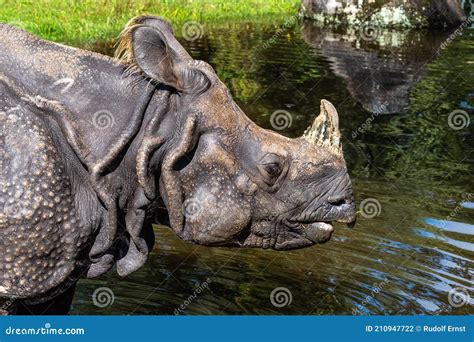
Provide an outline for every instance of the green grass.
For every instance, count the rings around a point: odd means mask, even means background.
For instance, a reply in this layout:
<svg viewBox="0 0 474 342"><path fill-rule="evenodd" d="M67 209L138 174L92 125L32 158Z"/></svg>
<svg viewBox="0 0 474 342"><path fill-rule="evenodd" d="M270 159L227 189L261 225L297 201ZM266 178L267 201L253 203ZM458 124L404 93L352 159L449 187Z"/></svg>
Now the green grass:
<svg viewBox="0 0 474 342"><path fill-rule="evenodd" d="M95 0L76 1L72 0L0 0L0 22L4 22L21 27L44 38L60 42L92 42L112 39L118 34L129 19L139 14L152 14L162 16L170 21L179 36L183 24L188 21L196 21L202 24L240 20L278 17L295 15L300 1L296 0Z"/></svg>

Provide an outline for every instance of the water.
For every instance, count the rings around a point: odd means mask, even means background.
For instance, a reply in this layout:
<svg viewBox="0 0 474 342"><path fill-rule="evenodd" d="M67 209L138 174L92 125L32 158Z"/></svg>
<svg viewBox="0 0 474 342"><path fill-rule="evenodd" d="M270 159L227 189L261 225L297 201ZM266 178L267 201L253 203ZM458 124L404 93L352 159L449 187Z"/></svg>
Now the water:
<svg viewBox="0 0 474 342"><path fill-rule="evenodd" d="M326 32L308 24L287 26L283 20L279 25L260 22L232 23L218 26L206 25L204 37L192 42L180 39L193 56L211 63L245 112L262 127L271 128L270 114L281 108L291 113L292 124L280 133L292 137L300 135L312 120L322 98L330 100L339 111L346 159L353 181L357 202L375 209L373 218L360 216L356 228L351 230L339 225L330 243L306 249L286 252L194 246L181 242L167 227L156 227L156 245L146 265L139 271L123 279L112 273L97 279L80 281L72 310L72 314L172 314L183 303L185 314L470 314L473 302L460 306L450 304L448 294L452 289L465 288L473 294L474 217L473 146L473 123L459 130L452 115L474 118L474 31L466 30L443 47L449 33L413 32L409 33L381 32L378 36L362 39L357 32ZM93 305L93 292L100 287L109 287L114 294L114 303L104 308ZM291 303L283 308L272 305L270 298L272 290L284 286L291 294ZM109 46L98 44L96 49L107 50Z"/></svg>

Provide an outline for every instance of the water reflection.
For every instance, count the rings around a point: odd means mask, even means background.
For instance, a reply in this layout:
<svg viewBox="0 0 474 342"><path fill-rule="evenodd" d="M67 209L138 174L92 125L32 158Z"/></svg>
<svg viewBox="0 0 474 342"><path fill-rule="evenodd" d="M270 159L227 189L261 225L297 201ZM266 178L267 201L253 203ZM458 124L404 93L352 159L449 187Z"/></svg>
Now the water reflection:
<svg viewBox="0 0 474 342"><path fill-rule="evenodd" d="M331 30L309 23L304 23L301 29L301 34L304 40L332 63L331 68L333 72L347 82L347 88L352 97L361 104L367 110L374 113L385 114L400 113L409 107L410 92L423 77L426 65L438 56L441 45L453 31L414 31L386 30L375 32L374 36L369 37L359 34L357 30L351 28L338 31Z"/></svg>

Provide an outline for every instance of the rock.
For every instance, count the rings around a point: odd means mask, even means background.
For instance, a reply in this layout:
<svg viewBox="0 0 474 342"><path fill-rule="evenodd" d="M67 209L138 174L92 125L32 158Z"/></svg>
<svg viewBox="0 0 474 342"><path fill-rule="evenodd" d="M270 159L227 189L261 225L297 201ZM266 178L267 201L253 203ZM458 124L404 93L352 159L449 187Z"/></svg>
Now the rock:
<svg viewBox="0 0 474 342"><path fill-rule="evenodd" d="M300 8L300 16L315 20L325 24L344 25L353 25L358 26L368 22L381 27L401 28L440 27L452 27L460 24L467 19L459 1L455 0L415 0L411 1L401 0L317 0L302 0Z"/></svg>

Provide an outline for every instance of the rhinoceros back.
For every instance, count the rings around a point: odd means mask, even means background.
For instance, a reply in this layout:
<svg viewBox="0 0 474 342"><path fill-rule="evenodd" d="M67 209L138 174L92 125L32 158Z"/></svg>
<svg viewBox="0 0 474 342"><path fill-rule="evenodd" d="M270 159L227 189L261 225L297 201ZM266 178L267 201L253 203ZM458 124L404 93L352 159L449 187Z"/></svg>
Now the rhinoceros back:
<svg viewBox="0 0 474 342"><path fill-rule="evenodd" d="M80 242L80 225L77 221L70 181L65 171L64 161L54 143L52 135L44 121L26 107L0 108L0 297L28 298L47 291L61 284L74 268L75 258Z"/></svg>

